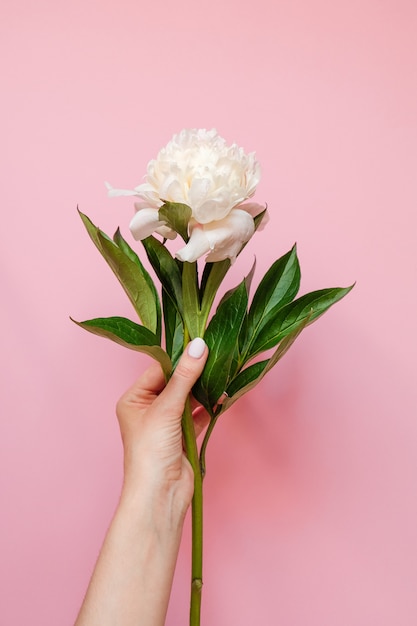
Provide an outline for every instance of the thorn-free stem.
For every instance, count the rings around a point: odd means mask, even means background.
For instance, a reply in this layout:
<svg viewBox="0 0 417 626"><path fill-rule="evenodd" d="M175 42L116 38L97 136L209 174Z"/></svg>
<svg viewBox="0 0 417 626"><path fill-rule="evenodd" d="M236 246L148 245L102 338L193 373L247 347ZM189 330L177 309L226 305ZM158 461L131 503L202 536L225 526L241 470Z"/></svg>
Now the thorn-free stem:
<svg viewBox="0 0 417 626"><path fill-rule="evenodd" d="M192 526L192 557L191 580L190 621L190 626L200 626L201 597L202 591L203 532L203 479L201 471L195 435L190 399L188 398L185 407L182 422L185 450L194 473L194 493L191 506Z"/></svg>

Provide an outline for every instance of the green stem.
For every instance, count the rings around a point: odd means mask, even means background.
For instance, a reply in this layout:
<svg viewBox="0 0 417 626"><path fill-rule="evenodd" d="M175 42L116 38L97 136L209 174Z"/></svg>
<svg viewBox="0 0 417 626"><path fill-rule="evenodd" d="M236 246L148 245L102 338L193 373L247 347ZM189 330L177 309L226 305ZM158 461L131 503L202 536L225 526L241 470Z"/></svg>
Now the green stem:
<svg viewBox="0 0 417 626"><path fill-rule="evenodd" d="M194 473L194 492L191 507L192 539L191 591L190 608L190 626L200 626L201 604L202 587L203 539L203 476L201 470L193 419L190 398L188 397L184 410L182 421L182 427L185 451ZM197 264L183 263L182 284L185 316L184 323L184 350L191 337L199 336L198 322L199 310L197 276Z"/></svg>
<svg viewBox="0 0 417 626"><path fill-rule="evenodd" d="M215 425L220 414L220 410L211 417L209 424L202 443L200 451L200 468L203 479L206 472L206 462L205 458L207 445Z"/></svg>
<svg viewBox="0 0 417 626"><path fill-rule="evenodd" d="M194 473L194 493L191 506L192 524L192 571L191 592L190 615L190 626L200 626L200 618L202 583L203 539L203 479L201 471L195 434L190 399L188 398L185 406L182 423L185 449Z"/></svg>

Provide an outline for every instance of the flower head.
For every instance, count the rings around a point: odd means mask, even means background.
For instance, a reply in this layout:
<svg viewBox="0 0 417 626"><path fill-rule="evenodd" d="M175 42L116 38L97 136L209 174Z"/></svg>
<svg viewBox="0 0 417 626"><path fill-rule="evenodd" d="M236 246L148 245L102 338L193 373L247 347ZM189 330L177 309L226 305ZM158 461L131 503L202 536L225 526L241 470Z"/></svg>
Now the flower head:
<svg viewBox="0 0 417 626"><path fill-rule="evenodd" d="M142 201L135 203L136 213L131 222L130 228L135 239L142 239L156 232L167 238L174 238L176 234L159 215L159 208L166 202L185 204L191 208L191 216L188 226L190 238L186 246L177 252L176 256L182 260L192 261L209 252L208 261L215 261L229 258L233 261L242 246L255 232L253 217L262 212L265 208L255 203L244 204L254 193L260 178L260 167L254 153L247 154L235 144L228 146L215 130L193 129L182 131L171 140L148 165L145 182L131 191L109 189L110 195L137 195Z"/></svg>

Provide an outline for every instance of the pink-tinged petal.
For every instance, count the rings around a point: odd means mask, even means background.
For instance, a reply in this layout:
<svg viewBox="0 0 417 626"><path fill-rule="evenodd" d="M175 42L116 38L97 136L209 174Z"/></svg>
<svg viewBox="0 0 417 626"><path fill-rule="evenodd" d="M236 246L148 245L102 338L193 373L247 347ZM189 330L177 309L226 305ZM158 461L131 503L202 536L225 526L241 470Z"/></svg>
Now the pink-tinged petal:
<svg viewBox="0 0 417 626"><path fill-rule="evenodd" d="M255 203L243 203L236 208L247 211L253 218L263 212L268 207ZM270 219L268 210L266 211L262 218L261 222L256 230L262 231Z"/></svg>
<svg viewBox="0 0 417 626"><path fill-rule="evenodd" d="M133 236L137 240L141 240L151 235L157 229L165 226L165 222L159 220L158 209L144 208L136 213L132 219L129 226Z"/></svg>
<svg viewBox="0 0 417 626"><path fill-rule="evenodd" d="M268 223L270 219L270 216L268 211L266 211L262 218L260 223L257 228L258 231L262 231Z"/></svg>
<svg viewBox="0 0 417 626"><path fill-rule="evenodd" d="M198 223L192 230L190 238L187 244L183 248L176 252L175 256L181 261L192 262L196 261L196 260L210 251L210 244L204 230Z"/></svg>
<svg viewBox="0 0 417 626"><path fill-rule="evenodd" d="M235 208L246 211L248 213L253 217L257 217L256 216L264 211L266 207L260 204L252 202L246 202L248 203L243 203L235 207Z"/></svg>

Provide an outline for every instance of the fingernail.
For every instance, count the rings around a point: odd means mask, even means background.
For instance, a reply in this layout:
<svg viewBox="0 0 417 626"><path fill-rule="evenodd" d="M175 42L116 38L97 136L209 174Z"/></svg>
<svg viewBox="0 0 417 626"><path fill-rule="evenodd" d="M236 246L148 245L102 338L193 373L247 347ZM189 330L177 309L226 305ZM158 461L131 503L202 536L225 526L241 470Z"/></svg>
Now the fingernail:
<svg viewBox="0 0 417 626"><path fill-rule="evenodd" d="M203 339L198 337L194 339L188 344L187 351L188 349L188 355L196 359L201 358L205 350L206 345Z"/></svg>

